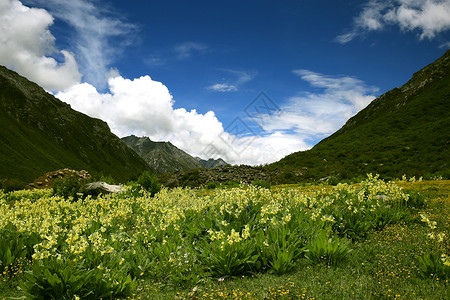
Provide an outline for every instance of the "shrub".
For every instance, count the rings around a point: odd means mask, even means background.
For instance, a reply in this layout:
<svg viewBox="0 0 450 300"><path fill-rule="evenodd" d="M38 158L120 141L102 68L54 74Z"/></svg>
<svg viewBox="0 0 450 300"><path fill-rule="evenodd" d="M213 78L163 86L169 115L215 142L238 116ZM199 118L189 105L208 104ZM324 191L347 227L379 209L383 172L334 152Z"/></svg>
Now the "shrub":
<svg viewBox="0 0 450 300"><path fill-rule="evenodd" d="M232 188L239 187L240 185L241 184L237 181L224 181L226 182L222 182L221 185L225 187Z"/></svg>
<svg viewBox="0 0 450 300"><path fill-rule="evenodd" d="M333 185L333 186L338 184L340 181L340 180L337 176L333 176L333 175L329 177L327 181L327 184L332 185Z"/></svg>
<svg viewBox="0 0 450 300"><path fill-rule="evenodd" d="M77 201L80 195L80 191L83 186L83 185L87 183L87 181L78 179L76 176L71 176L63 179L59 178L55 180L53 187L53 191L55 195L58 195L63 197L66 199L73 198L74 201Z"/></svg>
<svg viewBox="0 0 450 300"><path fill-rule="evenodd" d="M3 191L8 192L25 189L26 187L26 183L17 179L3 179L5 180L0 180L0 190L5 190Z"/></svg>
<svg viewBox="0 0 450 300"><path fill-rule="evenodd" d="M153 196L160 191L161 187L155 176L150 175L149 172L145 171L138 179L137 183L143 188L147 191Z"/></svg>
<svg viewBox="0 0 450 300"><path fill-rule="evenodd" d="M31 270L26 272L26 281L20 284L20 288L24 291L28 299L72 299L76 298L87 299L112 299L130 294L136 285L134 280L122 269L114 268L110 269L101 267L101 266L90 269L85 268L82 263L77 263L71 260L50 258L44 261L40 260L35 261Z"/></svg>
<svg viewBox="0 0 450 300"><path fill-rule="evenodd" d="M429 253L418 257L419 269L422 275L422 276L426 277L430 276L434 278L438 278L444 280L450 276L450 265L444 264L443 259L443 255L438 253L434 254L435 253Z"/></svg>
<svg viewBox="0 0 450 300"><path fill-rule="evenodd" d="M310 243L306 246L306 250L305 257L312 262L317 264L320 263L324 263L330 266L336 266L347 258L347 255L351 252L350 243L346 238L341 238L334 236L328 238L327 234L325 230L321 230L316 237L312 239Z"/></svg>
<svg viewBox="0 0 450 300"><path fill-rule="evenodd" d="M304 240L303 236L299 230L292 230L285 225L267 230L265 231L259 230L256 240L262 268L269 267L269 272L277 274L283 274L294 270L297 261L303 253Z"/></svg>
<svg viewBox="0 0 450 300"><path fill-rule="evenodd" d="M214 182L209 182L206 187L208 189L215 189L216 187L216 183Z"/></svg>
<svg viewBox="0 0 450 300"><path fill-rule="evenodd" d="M19 233L17 231L13 225L9 225L0 231L0 273L6 274L8 270L14 270L16 264L19 264L21 260L25 259L27 255L27 249L25 244Z"/></svg>
<svg viewBox="0 0 450 300"><path fill-rule="evenodd" d="M252 182L252 185L257 186L263 188L270 189L270 184L268 182L261 180L256 180Z"/></svg>
<svg viewBox="0 0 450 300"><path fill-rule="evenodd" d="M410 207L418 208L422 208L425 204L425 197L419 192L415 190L408 190L404 192L409 195L409 199L407 201L403 201L403 205L404 204Z"/></svg>
<svg viewBox="0 0 450 300"><path fill-rule="evenodd" d="M254 254L254 243L250 240L244 240L236 242L227 243L227 242L222 243L218 241L209 242L205 240L200 245L201 252L200 257L202 261L213 276L221 277L222 276L237 276L245 274L247 271L251 271L252 267L256 262L259 256Z"/></svg>
<svg viewBox="0 0 450 300"><path fill-rule="evenodd" d="M333 229L336 233L342 237L346 236L354 241L364 240L369 232L373 225L371 220L367 219L364 213L360 211L357 213L350 211L345 207L341 209L336 208L333 213L334 217L336 221L333 225Z"/></svg>

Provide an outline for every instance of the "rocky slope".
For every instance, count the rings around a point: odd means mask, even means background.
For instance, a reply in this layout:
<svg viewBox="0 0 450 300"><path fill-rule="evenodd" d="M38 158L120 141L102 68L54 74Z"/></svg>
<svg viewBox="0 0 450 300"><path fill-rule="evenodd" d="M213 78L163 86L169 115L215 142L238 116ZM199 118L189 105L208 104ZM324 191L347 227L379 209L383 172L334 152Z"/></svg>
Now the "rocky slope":
<svg viewBox="0 0 450 300"><path fill-rule="evenodd" d="M211 169L202 169L186 170L162 174L158 175L158 180L167 187L186 186L193 187L204 186L209 183L213 182L214 183L245 183L249 184L258 181L270 182L272 176L279 174L273 171L269 172L260 167L253 167L244 165L234 166L227 165L223 167L218 167Z"/></svg>
<svg viewBox="0 0 450 300"><path fill-rule="evenodd" d="M173 172L181 170L186 170L199 168L203 168L203 165L196 159L190 155L176 147L169 142L156 142L152 141L147 137L139 137L132 135L121 139L153 168L158 172L161 173Z"/></svg>
<svg viewBox="0 0 450 300"><path fill-rule="evenodd" d="M153 168L160 173L166 173L194 169L205 168L209 169L221 166L225 166L228 164L221 159L212 159L204 160L198 157L193 157L169 142L155 142L146 137L139 137L133 135L122 138L125 143L139 155Z"/></svg>
<svg viewBox="0 0 450 300"><path fill-rule="evenodd" d="M198 157L195 158L202 164L202 166L208 169L210 169L218 167L222 167L228 165L222 158L214 159L211 158L207 160L202 159Z"/></svg>

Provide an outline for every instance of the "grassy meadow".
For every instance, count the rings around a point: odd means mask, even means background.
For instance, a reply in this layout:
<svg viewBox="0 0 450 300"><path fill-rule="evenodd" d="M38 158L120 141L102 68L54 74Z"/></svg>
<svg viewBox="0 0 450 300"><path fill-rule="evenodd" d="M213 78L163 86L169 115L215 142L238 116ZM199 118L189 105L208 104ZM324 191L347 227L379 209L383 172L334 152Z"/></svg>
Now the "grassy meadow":
<svg viewBox="0 0 450 300"><path fill-rule="evenodd" d="M366 179L356 184L320 185L311 184L274 186L269 189L244 185L237 188L195 189L163 189L153 197L143 189L137 193L131 187L119 194L73 199L54 195L53 190L25 190L6 193L0 190L0 299L291 299L450 299L450 180L425 181L409 179L385 182L369 174Z"/></svg>

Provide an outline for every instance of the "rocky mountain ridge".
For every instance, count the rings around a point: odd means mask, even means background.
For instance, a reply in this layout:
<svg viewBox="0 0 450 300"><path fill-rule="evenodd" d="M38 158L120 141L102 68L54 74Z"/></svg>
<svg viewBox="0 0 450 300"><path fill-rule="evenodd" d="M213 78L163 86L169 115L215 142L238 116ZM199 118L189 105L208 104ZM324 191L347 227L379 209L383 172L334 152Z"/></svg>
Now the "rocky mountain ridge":
<svg viewBox="0 0 450 300"><path fill-rule="evenodd" d="M131 136L123 137L122 140L124 142L139 155L153 168L160 173L166 173L193 169L208 168L212 168L219 166L227 165L226 162L221 159L213 160L215 159L203 160L197 157L195 158L175 146L169 142L156 142L147 137L138 137L132 134Z"/></svg>
<svg viewBox="0 0 450 300"><path fill-rule="evenodd" d="M212 169L213 168L227 166L228 164L221 158L216 159L210 158L207 160L196 157L196 158L203 166L204 167L208 169Z"/></svg>

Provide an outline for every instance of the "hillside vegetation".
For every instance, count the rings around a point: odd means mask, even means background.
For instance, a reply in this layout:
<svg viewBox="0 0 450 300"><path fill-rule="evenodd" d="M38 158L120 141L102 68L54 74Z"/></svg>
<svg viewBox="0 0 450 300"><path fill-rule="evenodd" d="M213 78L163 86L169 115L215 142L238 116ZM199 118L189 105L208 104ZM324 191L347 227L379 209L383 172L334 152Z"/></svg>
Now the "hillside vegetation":
<svg viewBox="0 0 450 300"><path fill-rule="evenodd" d="M450 54L450 50L433 63L419 71L403 86L389 91L376 99L351 119L339 130L329 137L323 140L310 150L294 153L269 166L268 170L282 170L283 174L275 178L274 181L283 182L295 181L303 179L315 179L328 176L335 176L339 178L349 178L375 171L383 177L399 178L403 173L413 176L435 174L441 176L449 177L450 163Z"/></svg>
<svg viewBox="0 0 450 300"><path fill-rule="evenodd" d="M0 179L15 179L28 183L47 172L65 168L89 171L92 175L99 174L112 177L119 181L126 181L132 177L136 177L144 171L151 171L150 167L133 151L126 146L118 137L112 134L107 124L101 120L92 118L74 110L67 104L57 99L37 85L0 65Z"/></svg>

